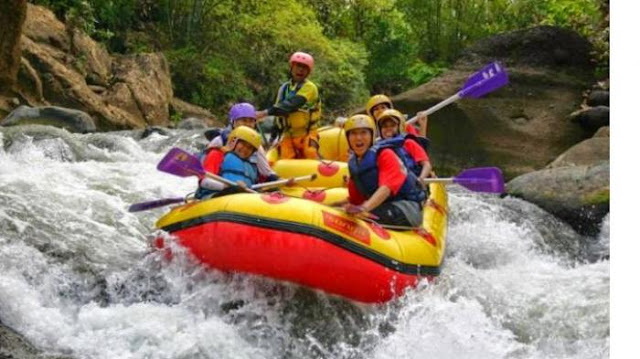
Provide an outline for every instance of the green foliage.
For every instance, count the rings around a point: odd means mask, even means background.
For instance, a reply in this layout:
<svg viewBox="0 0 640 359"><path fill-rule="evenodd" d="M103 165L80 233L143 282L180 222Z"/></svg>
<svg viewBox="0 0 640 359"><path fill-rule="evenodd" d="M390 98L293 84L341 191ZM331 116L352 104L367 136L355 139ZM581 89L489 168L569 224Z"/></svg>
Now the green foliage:
<svg viewBox="0 0 640 359"><path fill-rule="evenodd" d="M444 71L457 57L464 47L481 38L497 33L545 24L568 27L577 31L591 40L595 47L594 59L598 62L600 73L608 74L609 42L608 0L600 0L295 0L29 0L33 3L49 7L73 29L83 31L106 44L110 51L125 53L163 51L169 60L175 95L210 109L223 117L231 104L238 101L250 101L262 108L272 103L279 85L288 78L288 55L297 50L310 52L316 59L316 68L310 78L321 88L324 113L342 114L363 104L369 93L395 94L430 80Z"/></svg>
<svg viewBox="0 0 640 359"><path fill-rule="evenodd" d="M183 115L180 111L173 113L170 116L170 122L175 126L182 120L183 116Z"/></svg>
<svg viewBox="0 0 640 359"><path fill-rule="evenodd" d="M418 59L408 70L408 75L414 87L427 82L443 73L446 69L446 64L440 62L436 62L429 64L427 64L419 60Z"/></svg>
<svg viewBox="0 0 640 359"><path fill-rule="evenodd" d="M323 103L330 106L323 106L325 118L331 119L339 115L346 116L351 109L360 106L369 96L366 85L364 70L367 65L367 53L364 46L346 40L333 42L330 51L325 54L322 62L318 63L314 80L320 87Z"/></svg>

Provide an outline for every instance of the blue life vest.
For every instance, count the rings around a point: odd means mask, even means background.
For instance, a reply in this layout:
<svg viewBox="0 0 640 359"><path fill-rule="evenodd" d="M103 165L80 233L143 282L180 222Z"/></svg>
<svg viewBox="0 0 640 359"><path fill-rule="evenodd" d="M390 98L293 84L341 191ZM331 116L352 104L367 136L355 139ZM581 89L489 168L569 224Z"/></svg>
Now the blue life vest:
<svg viewBox="0 0 640 359"><path fill-rule="evenodd" d="M235 182L239 180L250 186L254 184L258 181L258 169L256 163L251 161L251 159L245 160L241 158L233 152L230 151L225 154L224 160L220 168L220 176L221 176L231 181Z"/></svg>
<svg viewBox="0 0 640 359"><path fill-rule="evenodd" d="M410 153L404 148L404 144L406 139L405 135L396 135L398 136L378 141L377 145L381 147L387 147L392 149L400 159L406 168L406 169L417 176L421 174L422 166L414 160Z"/></svg>
<svg viewBox="0 0 640 359"><path fill-rule="evenodd" d="M413 140L420 145L428 154L428 149L430 141L424 137L420 137L410 134L399 134L394 137L377 141L378 145L391 147L401 160L407 169L413 173L418 177L420 176L422 169L422 165L416 162L409 152L404 147L405 141L409 139Z"/></svg>
<svg viewBox="0 0 640 359"><path fill-rule="evenodd" d="M351 156L348 162L350 175L358 191L369 199L378 188L379 170L377 166L377 158L381 150L388 148L395 150L404 143L404 138L395 137L387 140L381 141L367 150L362 159L358 161L356 155ZM426 193L419 183L416 175L412 171L407 171L407 176L398 193L394 196L390 196L385 202L400 200L409 200L421 203L426 199ZM401 164L406 169L402 159Z"/></svg>

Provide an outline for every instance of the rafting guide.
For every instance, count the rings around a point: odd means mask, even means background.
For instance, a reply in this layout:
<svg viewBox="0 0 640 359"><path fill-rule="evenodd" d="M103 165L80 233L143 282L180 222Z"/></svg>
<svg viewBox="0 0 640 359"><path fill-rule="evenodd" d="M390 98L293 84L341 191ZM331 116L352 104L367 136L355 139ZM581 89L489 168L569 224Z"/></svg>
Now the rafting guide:
<svg viewBox="0 0 640 359"><path fill-rule="evenodd" d="M285 159L300 158L319 159L319 140L317 128L321 113L321 101L317 87L314 83L307 79L314 67L314 59L310 54L303 52L296 52L289 58L289 80L282 84L278 91L275 104L267 109L256 112L258 121L269 115L277 116L276 125L282 133L282 137L277 147L280 158Z"/></svg>

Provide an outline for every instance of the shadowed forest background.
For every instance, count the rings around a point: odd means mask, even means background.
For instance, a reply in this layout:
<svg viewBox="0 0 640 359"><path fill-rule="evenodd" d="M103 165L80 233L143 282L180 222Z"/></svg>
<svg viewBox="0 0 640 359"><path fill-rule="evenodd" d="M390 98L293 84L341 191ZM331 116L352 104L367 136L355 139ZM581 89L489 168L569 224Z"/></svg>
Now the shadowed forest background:
<svg viewBox="0 0 640 359"><path fill-rule="evenodd" d="M593 61L597 64L597 76L608 77L609 42L608 1L598 0L427 0L274 0L258 1L212 0L33 0L29 2L51 8L61 20L105 44L108 50L115 53L163 52L169 61L175 96L206 108L223 117L230 104L242 99L264 106L272 101L279 83L287 79L287 56L298 49L315 55L317 66L311 78L320 85L326 115L339 114L362 105L369 95L375 93L397 94L430 80L451 65L464 47L476 40L491 35L538 25L555 25L574 29L594 43Z"/></svg>

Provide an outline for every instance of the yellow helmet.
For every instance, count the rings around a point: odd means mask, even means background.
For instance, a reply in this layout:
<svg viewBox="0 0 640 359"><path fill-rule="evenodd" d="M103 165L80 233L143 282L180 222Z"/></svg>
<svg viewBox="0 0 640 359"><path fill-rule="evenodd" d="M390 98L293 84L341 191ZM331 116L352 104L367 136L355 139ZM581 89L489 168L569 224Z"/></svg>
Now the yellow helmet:
<svg viewBox="0 0 640 359"><path fill-rule="evenodd" d="M405 117L402 113L397 110L393 109L385 109L380 115L377 120L378 129L380 129L380 126L383 121L390 118L394 120L398 125L399 133L405 133Z"/></svg>
<svg viewBox="0 0 640 359"><path fill-rule="evenodd" d="M386 103L389 107L389 108L393 109L393 104L391 100L387 96L382 94L378 94L371 97L368 101L366 105L366 111L368 115L373 117L372 108L380 104Z"/></svg>
<svg viewBox="0 0 640 359"><path fill-rule="evenodd" d="M246 126L239 126L231 131L229 135L228 141L229 143L237 139L240 139L247 142L257 150L260 146L262 142L261 138L258 132L251 128Z"/></svg>
<svg viewBox="0 0 640 359"><path fill-rule="evenodd" d="M362 128L370 129L375 137L376 129L375 122L370 116L363 114L356 114L347 119L344 124L344 128L346 135L351 130L355 129Z"/></svg>

